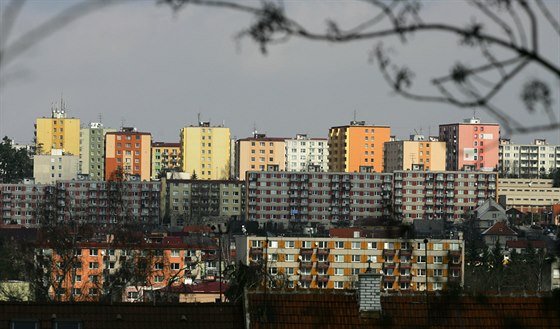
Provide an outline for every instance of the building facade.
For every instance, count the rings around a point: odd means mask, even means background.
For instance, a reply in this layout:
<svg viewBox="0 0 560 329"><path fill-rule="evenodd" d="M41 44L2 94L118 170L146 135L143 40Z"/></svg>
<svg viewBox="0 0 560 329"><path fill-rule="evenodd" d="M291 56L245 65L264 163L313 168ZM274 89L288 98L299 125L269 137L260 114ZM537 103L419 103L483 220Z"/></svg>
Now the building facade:
<svg viewBox="0 0 560 329"><path fill-rule="evenodd" d="M416 167L420 167L427 171L445 171L446 149L445 142L441 142L434 138L426 140L421 136L413 139L404 141L390 141L385 143L384 158L385 163L384 168L385 172L391 172L401 170L411 170Z"/></svg>
<svg viewBox="0 0 560 329"><path fill-rule="evenodd" d="M32 227L40 224L41 216L41 210L47 205L57 204L56 215L60 221L76 220L85 223L108 225L124 221L133 221L146 226L156 226L160 224L160 182L116 182L71 180L69 181L59 181L55 184L47 185L30 183L26 184L0 184L0 199L2 209L0 222L6 224L14 223Z"/></svg>
<svg viewBox="0 0 560 329"><path fill-rule="evenodd" d="M500 129L499 124L491 124L481 123L479 119L475 118L471 118L462 123L444 124L439 126L439 140L446 142L446 169L450 171L471 169L489 171L495 170L498 166L499 160L499 151Z"/></svg>
<svg viewBox="0 0 560 329"><path fill-rule="evenodd" d="M548 179L530 179L500 178L498 187L499 203L506 209L514 208L524 213L537 214L545 214L552 216L552 210L555 204L560 204L560 187L553 187L552 180Z"/></svg>
<svg viewBox="0 0 560 329"><path fill-rule="evenodd" d="M555 170L560 168L560 145L548 145L544 139L535 139L533 144L514 144L508 139L501 139L499 149L499 164L498 169L502 177L509 178L544 178L549 175Z"/></svg>
<svg viewBox="0 0 560 329"><path fill-rule="evenodd" d="M378 217L387 213L391 198L392 182L392 175L379 173L333 173L295 172L247 172L247 219L258 221L261 225L270 222L287 227L294 225L318 224L329 226L336 223L351 224L354 220L367 217Z"/></svg>
<svg viewBox="0 0 560 329"><path fill-rule="evenodd" d="M60 180L68 180L77 178L79 171L79 155L64 154L61 149L54 149L48 154L35 155L33 158L33 176L36 183L41 184L52 184Z"/></svg>
<svg viewBox="0 0 560 329"><path fill-rule="evenodd" d="M236 240L237 259L247 265L253 262L266 262L266 267L273 280L270 284L292 288L296 287L314 289L345 289L356 288L358 274L363 273L370 267L374 273L382 273L382 288L387 291L423 291L427 290L431 291L447 289L451 285L463 286L464 277L464 240L451 240L429 239L426 244L423 239L382 239L360 237L358 233L354 238L322 237L274 237L238 236Z"/></svg>
<svg viewBox="0 0 560 329"><path fill-rule="evenodd" d="M151 158L151 179L159 179L161 174L170 171L180 171L180 143L173 143L156 142L152 143Z"/></svg>
<svg viewBox="0 0 560 329"><path fill-rule="evenodd" d="M467 213L482 204L488 199L496 200L498 191L497 172L478 172L456 171L437 172L421 171L394 171L393 209L396 216L407 222L417 219L435 219L458 220L463 219Z"/></svg>
<svg viewBox="0 0 560 329"><path fill-rule="evenodd" d="M222 126L211 126L209 122L199 122L199 126L191 126L182 128L180 133L181 155L181 165L182 171L190 174L198 179L210 180L229 179L230 171L230 129Z"/></svg>
<svg viewBox="0 0 560 329"><path fill-rule="evenodd" d="M78 156L80 153L80 119L67 117L67 110L62 99L59 105L54 105L51 110L52 114L50 118L37 118L35 126L36 150L37 154L51 154L51 150L60 150L65 153Z"/></svg>
<svg viewBox="0 0 560 329"><path fill-rule="evenodd" d="M221 222L231 219L243 219L245 216L245 185L243 181L221 180L194 180L162 179L161 212L161 216L164 220L164 224L174 227L180 227L191 224L198 224L212 222Z"/></svg>
<svg viewBox="0 0 560 329"><path fill-rule="evenodd" d="M352 121L349 125L330 128L328 140L329 156L329 170L332 172L383 172L384 168L384 143L390 141L390 127L386 126L380 126L366 125L364 121Z"/></svg>
<svg viewBox="0 0 560 329"><path fill-rule="evenodd" d="M238 140L236 144L236 174L239 179L245 180L245 175L247 171L284 171L286 159L286 145L285 138L277 138L267 137L263 134L259 134L255 133L252 137Z"/></svg>
<svg viewBox="0 0 560 329"><path fill-rule="evenodd" d="M90 126L86 128L82 128L80 132L80 157L79 172L82 174L88 175L90 180L100 181L105 179L105 134L108 132L114 132L117 130L110 128L105 128L102 123L90 123Z"/></svg>
<svg viewBox="0 0 560 329"><path fill-rule="evenodd" d="M124 127L120 131L110 132L106 132L105 155L105 180L121 179L115 175L125 174L125 178L136 177L143 181L151 180L151 172L150 168L151 162L151 134L144 132L137 132L136 128Z"/></svg>
<svg viewBox="0 0 560 329"><path fill-rule="evenodd" d="M328 139L324 138L311 138L304 134L297 134L295 138L290 139L286 139L286 148L285 171L291 171L302 172L306 171L325 172L329 171L328 162L328 157L329 153L328 146Z"/></svg>

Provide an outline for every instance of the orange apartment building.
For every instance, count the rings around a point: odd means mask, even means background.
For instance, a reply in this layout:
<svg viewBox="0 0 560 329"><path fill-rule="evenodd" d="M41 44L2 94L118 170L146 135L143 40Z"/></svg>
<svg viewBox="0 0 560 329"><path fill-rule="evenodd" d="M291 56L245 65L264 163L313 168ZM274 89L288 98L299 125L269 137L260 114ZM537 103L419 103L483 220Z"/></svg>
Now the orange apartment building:
<svg viewBox="0 0 560 329"><path fill-rule="evenodd" d="M236 143L236 174L240 180L245 180L245 175L247 171L285 171L286 165L286 138L276 138L268 137L264 134L259 134L255 133L253 137L238 140Z"/></svg>
<svg viewBox="0 0 560 329"><path fill-rule="evenodd" d="M269 274L288 288L317 289L348 289L356 287L358 273L364 273L369 266L374 273L382 273L382 289L388 291L426 291L426 284L429 291L445 290L451 285L463 285L464 269L464 239L440 239L366 238L362 232L356 231L352 237L297 237L279 236L275 237L243 236L236 237L236 246L238 261L248 264L265 260Z"/></svg>
<svg viewBox="0 0 560 329"><path fill-rule="evenodd" d="M329 171L334 172L384 172L384 143L390 141L390 127L386 126L382 126L366 125L364 121L352 121L350 125L334 127L330 128L328 140L329 156Z"/></svg>
<svg viewBox="0 0 560 329"><path fill-rule="evenodd" d="M115 132L106 132L105 155L105 179L110 180L114 179L115 172L119 169L123 171L127 176L133 175L137 176L143 181L149 181L151 176L151 146L152 140L150 133L142 132L137 132L135 128L122 127L121 131Z"/></svg>
<svg viewBox="0 0 560 329"><path fill-rule="evenodd" d="M182 284L187 280L204 279L215 279L218 269L218 248L215 242L209 238L198 240L194 243L182 241L180 237L165 237L159 242L149 242L124 248L109 243L93 242L80 243L75 250L62 255L57 253L52 249L45 248L38 251L38 257L43 257L43 262L39 261L45 268L50 267L46 272L51 274L49 293L50 299L58 301L92 301L101 300L107 292L112 280L126 277L127 279L119 284L124 286L121 290L113 289L113 296L117 295L118 301L141 301L145 292ZM117 273L124 268L128 269L132 276L122 276Z"/></svg>

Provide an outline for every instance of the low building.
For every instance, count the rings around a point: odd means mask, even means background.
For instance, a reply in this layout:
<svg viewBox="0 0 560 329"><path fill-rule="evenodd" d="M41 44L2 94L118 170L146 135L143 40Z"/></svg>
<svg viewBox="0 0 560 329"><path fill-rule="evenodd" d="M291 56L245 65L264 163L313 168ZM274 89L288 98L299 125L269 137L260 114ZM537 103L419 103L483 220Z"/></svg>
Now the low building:
<svg viewBox="0 0 560 329"><path fill-rule="evenodd" d="M489 248L493 248L498 242L502 248L510 241L517 240L518 233L508 226L504 220L493 225L489 228L482 232L482 236L485 243Z"/></svg>
<svg viewBox="0 0 560 329"><path fill-rule="evenodd" d="M543 221L554 223L552 211L555 205L560 203L560 187L553 187L552 180L548 179L528 179L500 178L498 186L499 203L506 209L515 208L522 212L527 213L534 218L538 217ZM541 216L546 213L546 216Z"/></svg>
<svg viewBox="0 0 560 329"><path fill-rule="evenodd" d="M447 289L451 284L462 285L464 276L464 241L457 239L387 239L362 237L359 233L352 238L326 237L292 237L282 236L276 237L236 236L236 247L238 260L245 264L264 262L268 272L274 279L270 285L279 287L310 289L347 289L356 287L357 276L369 268L375 273L383 274L382 288L386 291L422 291L426 289L431 291Z"/></svg>
<svg viewBox="0 0 560 329"><path fill-rule="evenodd" d="M488 199L481 205L474 210L475 218L475 223L476 227L480 230L485 230L489 228L493 225L500 221L507 221L508 217L504 208L493 199Z"/></svg>
<svg viewBox="0 0 560 329"><path fill-rule="evenodd" d="M52 184L60 180L70 180L78 178L79 168L79 164L80 158L78 154L73 155L67 154L58 149L52 149L49 154L38 154L33 157L33 175L34 179L37 184Z"/></svg>

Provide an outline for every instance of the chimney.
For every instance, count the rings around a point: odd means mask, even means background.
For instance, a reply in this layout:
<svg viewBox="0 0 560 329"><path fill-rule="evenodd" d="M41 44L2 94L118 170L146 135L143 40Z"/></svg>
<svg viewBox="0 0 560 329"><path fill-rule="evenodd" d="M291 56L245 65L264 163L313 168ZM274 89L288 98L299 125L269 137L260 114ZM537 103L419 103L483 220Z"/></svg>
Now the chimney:
<svg viewBox="0 0 560 329"><path fill-rule="evenodd" d="M374 273L369 266L365 273L358 274L358 299L360 316L371 317L380 317L382 309L381 300L381 283L382 275L378 273Z"/></svg>

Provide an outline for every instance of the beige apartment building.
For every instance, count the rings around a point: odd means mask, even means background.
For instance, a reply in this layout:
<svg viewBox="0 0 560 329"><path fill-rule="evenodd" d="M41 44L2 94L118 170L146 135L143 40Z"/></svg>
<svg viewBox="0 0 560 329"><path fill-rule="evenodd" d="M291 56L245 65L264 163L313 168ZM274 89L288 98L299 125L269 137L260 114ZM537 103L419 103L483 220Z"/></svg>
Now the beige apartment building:
<svg viewBox="0 0 560 329"><path fill-rule="evenodd" d="M399 170L411 170L414 168L421 168L427 171L445 171L446 147L446 143L438 141L436 137L425 140L423 136L412 136L411 140L386 142L384 152L385 152L384 163L385 172L391 172Z"/></svg>
<svg viewBox="0 0 560 329"><path fill-rule="evenodd" d="M278 138L268 137L264 134L259 134L255 133L252 137L241 139L236 142L236 175L241 180L245 180L246 171L284 171L286 168L286 138Z"/></svg>
<svg viewBox="0 0 560 329"><path fill-rule="evenodd" d="M528 179L500 178L498 186L499 203L506 209L515 208L523 212L539 213L546 212L551 212L553 205L560 204L560 188L554 188L550 179Z"/></svg>
<svg viewBox="0 0 560 329"><path fill-rule="evenodd" d="M365 238L357 230L351 238L329 237L284 237L236 236L237 259L245 264L266 261L266 268L276 284L290 288L329 289L347 289L356 287L358 273L363 273L370 266L375 273L382 273L382 288L386 291L424 291L427 287L428 291L445 290L452 284L463 285L464 275L464 241L460 239L429 239L426 244L424 239Z"/></svg>

